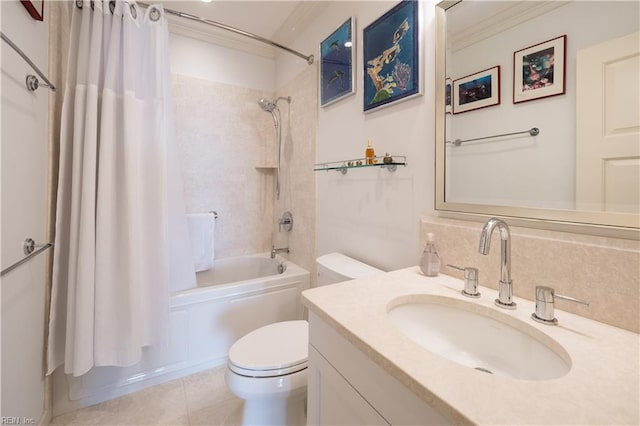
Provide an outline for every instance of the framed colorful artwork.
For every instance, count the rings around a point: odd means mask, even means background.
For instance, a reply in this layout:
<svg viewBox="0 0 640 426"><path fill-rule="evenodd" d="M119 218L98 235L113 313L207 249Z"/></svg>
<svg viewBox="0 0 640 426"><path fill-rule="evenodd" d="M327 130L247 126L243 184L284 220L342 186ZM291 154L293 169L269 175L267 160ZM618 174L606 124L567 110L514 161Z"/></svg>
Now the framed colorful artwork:
<svg viewBox="0 0 640 426"><path fill-rule="evenodd" d="M452 98L453 114L456 114L500 104L500 66L496 66L453 81L452 90L453 94Z"/></svg>
<svg viewBox="0 0 640 426"><path fill-rule="evenodd" d="M20 0L23 5L34 19L39 21L43 21L44 15L44 0Z"/></svg>
<svg viewBox="0 0 640 426"><path fill-rule="evenodd" d="M354 36L355 30L355 20L352 16L320 43L320 104L324 107L337 101L345 97L355 93L355 80L354 76L355 56L356 45Z"/></svg>
<svg viewBox="0 0 640 426"><path fill-rule="evenodd" d="M419 55L419 11L419 1L405 0L398 4L363 30L364 84L364 112L402 100L404 100L420 94L419 75L420 60Z"/></svg>
<svg viewBox="0 0 640 426"><path fill-rule="evenodd" d="M450 114L452 113L452 81L450 78L446 78L445 81L445 113Z"/></svg>
<svg viewBox="0 0 640 426"><path fill-rule="evenodd" d="M513 104L553 96L565 94L565 84L566 74L565 70L566 56L566 35L514 52Z"/></svg>

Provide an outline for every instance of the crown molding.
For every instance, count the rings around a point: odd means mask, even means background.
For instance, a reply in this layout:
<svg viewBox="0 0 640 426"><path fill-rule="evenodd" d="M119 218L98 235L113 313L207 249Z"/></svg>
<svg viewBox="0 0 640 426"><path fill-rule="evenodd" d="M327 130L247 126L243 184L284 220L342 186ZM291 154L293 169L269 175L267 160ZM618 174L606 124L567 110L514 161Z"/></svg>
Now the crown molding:
<svg viewBox="0 0 640 426"><path fill-rule="evenodd" d="M306 30L317 17L321 13L329 6L330 2L326 1L301 1L273 35L273 40L279 43L287 46L293 43L299 36L302 32Z"/></svg>
<svg viewBox="0 0 640 426"><path fill-rule="evenodd" d="M199 22L193 21L172 15L166 14L170 32L221 46L272 59L276 58L280 50L256 40ZM301 1L274 34L270 40L289 47L297 38L330 3L325 1Z"/></svg>
<svg viewBox="0 0 640 426"><path fill-rule="evenodd" d="M451 51L454 52L477 43L532 19L550 12L553 10L572 2L572 1L564 1L548 0L546 1L527 1L519 2L489 17L480 20L477 24L470 26L454 35L447 37L447 44ZM463 1L460 5L464 5Z"/></svg>
<svg viewBox="0 0 640 426"><path fill-rule="evenodd" d="M276 58L275 48L253 39L222 29L207 24L189 20L174 15L166 14L165 16L169 25L169 32L180 35L203 41L227 48L238 50L251 54L272 59Z"/></svg>

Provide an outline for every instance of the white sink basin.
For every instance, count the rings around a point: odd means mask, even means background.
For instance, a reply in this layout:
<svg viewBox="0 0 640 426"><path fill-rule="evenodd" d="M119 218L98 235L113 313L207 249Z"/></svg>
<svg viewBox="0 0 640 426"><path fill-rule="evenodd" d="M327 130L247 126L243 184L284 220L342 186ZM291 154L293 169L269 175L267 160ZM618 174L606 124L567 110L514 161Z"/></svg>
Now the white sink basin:
<svg viewBox="0 0 640 426"><path fill-rule="evenodd" d="M571 364L569 355L558 343L532 326L500 312L484 306L447 297L421 295L410 298L404 297L391 302L388 314L390 321L406 336L426 349L454 362L485 373L529 380L547 380L561 377L568 373Z"/></svg>

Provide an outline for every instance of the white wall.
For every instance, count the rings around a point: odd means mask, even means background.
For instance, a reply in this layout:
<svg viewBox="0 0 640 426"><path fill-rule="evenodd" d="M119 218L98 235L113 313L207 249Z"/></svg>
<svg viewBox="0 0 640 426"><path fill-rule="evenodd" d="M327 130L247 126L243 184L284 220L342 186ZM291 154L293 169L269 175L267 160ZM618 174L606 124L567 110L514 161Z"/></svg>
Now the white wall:
<svg viewBox="0 0 640 426"><path fill-rule="evenodd" d="M273 92L275 88L275 60L273 59L214 44L177 34L171 33L169 38L170 46L170 64L172 73L184 75L220 83Z"/></svg>
<svg viewBox="0 0 640 426"><path fill-rule="evenodd" d="M34 72L6 43L2 42L2 130L1 172L2 206L1 212L2 234L1 264L3 269L24 257L22 243L29 236L39 243L45 242L47 213L48 145L47 135L49 90L42 88L32 93L25 88L25 76ZM37 422L43 413L44 399L43 363L45 315L45 275L47 254L40 255L5 275L1 280L2 310L2 375L1 414L3 418L16 416ZM34 21L20 2L2 1L1 6L2 31L20 47L46 75L48 68L48 12L45 6L45 22Z"/></svg>
<svg viewBox="0 0 640 426"><path fill-rule="evenodd" d="M406 155L409 164L392 173L380 168L351 170L344 176L336 172L316 172L317 190L317 243L316 255L339 251L383 269L389 270L416 264L420 252L419 241L419 214L425 213L433 214L434 114L434 1L421 1L422 27L421 48L424 71L420 73L422 94L424 95L363 114L362 29L394 6L398 2L360 1L355 2L332 2L290 46L306 54L313 53L319 61L319 43L350 16L354 16L356 21L356 94L325 108L319 108L317 148L317 162L341 160L364 156L367 140L371 139L377 154ZM290 55L280 55L278 62L278 87L308 65L304 62Z"/></svg>
<svg viewBox="0 0 640 426"><path fill-rule="evenodd" d="M575 158L576 52L583 48L637 31L639 26L639 2L587 2L574 2L454 53L449 58L452 71L447 76L454 80L497 65L501 67L500 83L501 93L501 105L449 116L448 128L453 129L446 139L451 140L514 132L538 127L541 133L533 138L527 135L464 144L458 147L447 145L447 201L474 203L567 209L575 209ZM513 52L565 34L567 35L566 94L513 105Z"/></svg>

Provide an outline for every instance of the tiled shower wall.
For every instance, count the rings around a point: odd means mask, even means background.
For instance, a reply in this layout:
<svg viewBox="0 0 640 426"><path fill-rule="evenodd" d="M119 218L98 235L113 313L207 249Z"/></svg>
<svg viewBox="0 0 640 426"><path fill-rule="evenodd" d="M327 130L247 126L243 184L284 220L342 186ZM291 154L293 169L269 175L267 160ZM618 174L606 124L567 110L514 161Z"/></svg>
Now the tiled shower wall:
<svg viewBox="0 0 640 426"><path fill-rule="evenodd" d="M640 329L640 241L515 227L511 226L511 271L515 295L530 300L534 300L535 286L553 287L557 293L589 301L589 307L561 300L557 301L556 309L569 312L638 333ZM495 289L500 278L500 243L497 231L493 233L490 254L485 256L478 253L479 239L483 223L427 217L422 217L421 241L423 245L427 232L434 232L442 265L441 272L462 278L462 273L447 267L447 263L463 267L468 266L478 268L480 285ZM560 321L562 312L556 314Z"/></svg>
<svg viewBox="0 0 640 426"><path fill-rule="evenodd" d="M204 80L174 73L172 77L177 139L180 154L187 212L192 213L216 210L219 215L216 225L216 258L222 258L268 251L272 245L290 248L289 260L314 273L315 227L315 176L314 171L317 125L317 65L313 64L279 90L277 95L263 91ZM275 203L274 188L275 170L255 167L262 165L276 165L275 131L271 115L260 108L256 102L261 98L272 99L276 96L291 96L291 104L280 101L282 133L281 198ZM290 233L278 230L278 220L284 211L292 211L295 226Z"/></svg>
<svg viewBox="0 0 640 426"><path fill-rule="evenodd" d="M281 190L281 199L276 203L274 214L276 220L287 210L292 212L294 219L294 226L291 232L285 237L275 224L275 244L288 244L290 251L289 259L311 272L312 282L315 283L315 227L316 197L314 163L315 163L318 101L317 92L318 64L314 62L288 84L278 90L278 96L291 96L291 103L288 110L286 103L281 102L280 107L283 112Z"/></svg>
<svg viewBox="0 0 640 426"><path fill-rule="evenodd" d="M274 195L273 184L273 172L255 167L267 163L274 163L274 144L275 134L271 115L260 108L257 101L261 98L273 98L273 93L200 79L173 73L172 79L177 140L185 194L185 202L187 213L215 211L219 214L216 224L216 259L269 251L272 242L273 206Z"/></svg>

